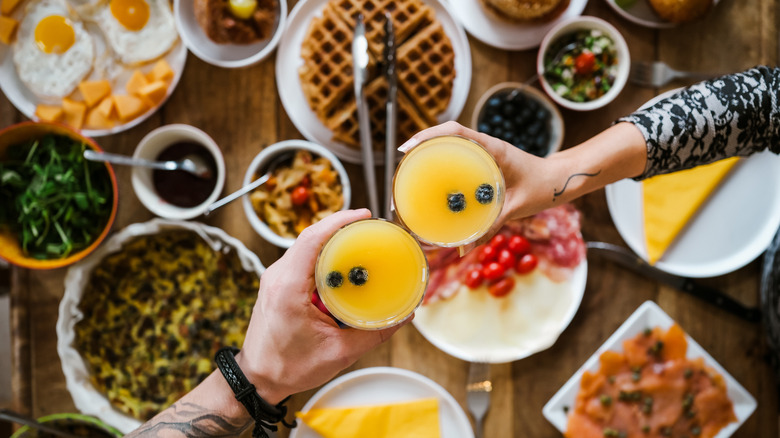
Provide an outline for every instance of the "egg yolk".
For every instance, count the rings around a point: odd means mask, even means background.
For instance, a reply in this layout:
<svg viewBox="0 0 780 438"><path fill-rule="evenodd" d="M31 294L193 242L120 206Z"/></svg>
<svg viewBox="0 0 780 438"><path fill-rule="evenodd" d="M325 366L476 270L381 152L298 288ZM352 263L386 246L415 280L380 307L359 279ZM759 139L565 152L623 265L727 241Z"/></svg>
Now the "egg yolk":
<svg viewBox="0 0 780 438"><path fill-rule="evenodd" d="M55 15L45 17L39 21L35 29L34 36L37 45L43 52L61 54L66 52L75 42L75 32L69 20L63 16Z"/></svg>
<svg viewBox="0 0 780 438"><path fill-rule="evenodd" d="M110 9L112 14L117 20L121 24L127 29L131 31L140 31L145 25L149 18L149 6L145 0L112 0L110 4Z"/></svg>
<svg viewBox="0 0 780 438"><path fill-rule="evenodd" d="M257 7L257 0L229 0L229 7L232 14L237 18L245 20L251 18L254 12Z"/></svg>

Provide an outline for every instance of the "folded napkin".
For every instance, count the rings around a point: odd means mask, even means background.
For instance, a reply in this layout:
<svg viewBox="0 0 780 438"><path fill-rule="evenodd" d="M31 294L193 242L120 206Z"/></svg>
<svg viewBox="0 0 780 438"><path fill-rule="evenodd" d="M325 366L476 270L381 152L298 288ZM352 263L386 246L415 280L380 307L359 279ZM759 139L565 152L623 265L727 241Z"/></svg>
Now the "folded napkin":
<svg viewBox="0 0 780 438"><path fill-rule="evenodd" d="M738 158L734 157L691 169L653 177L643 181L644 231L649 263L653 264L662 257L665 252L700 207L737 162Z"/></svg>
<svg viewBox="0 0 780 438"><path fill-rule="evenodd" d="M297 412L295 415L324 438L440 438L440 432L438 406L438 399L431 398L408 402L381 405L335 408L318 408L312 409L307 412Z"/></svg>

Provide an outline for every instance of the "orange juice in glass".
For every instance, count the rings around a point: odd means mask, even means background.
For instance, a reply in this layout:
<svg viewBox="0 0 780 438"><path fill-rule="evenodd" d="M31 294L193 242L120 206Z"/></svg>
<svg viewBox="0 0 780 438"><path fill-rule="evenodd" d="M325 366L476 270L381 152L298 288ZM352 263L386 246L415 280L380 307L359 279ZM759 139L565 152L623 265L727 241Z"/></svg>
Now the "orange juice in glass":
<svg viewBox="0 0 780 438"><path fill-rule="evenodd" d="M318 257L315 268L315 280L321 300L334 317L348 326L361 329L381 329L395 325L408 318L421 303L428 279L428 267L426 258L417 240L400 226L382 219L365 219L348 224L332 235L323 247Z"/></svg>
<svg viewBox="0 0 780 438"><path fill-rule="evenodd" d="M492 155L475 141L459 136L441 136L424 141L405 155L396 171L393 184L393 199L397 215L402 223L421 240L432 245L450 247L461 246L474 241L486 233L496 220L502 209L505 186L503 175Z"/></svg>

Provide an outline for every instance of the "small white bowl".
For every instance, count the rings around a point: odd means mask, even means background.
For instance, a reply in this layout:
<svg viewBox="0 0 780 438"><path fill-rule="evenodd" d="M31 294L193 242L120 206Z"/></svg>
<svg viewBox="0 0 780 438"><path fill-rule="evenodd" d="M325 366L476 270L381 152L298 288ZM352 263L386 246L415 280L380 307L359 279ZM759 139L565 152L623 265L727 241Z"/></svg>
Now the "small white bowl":
<svg viewBox="0 0 780 438"><path fill-rule="evenodd" d="M137 158L156 160L159 154L170 145L184 141L189 141L197 143L205 147L211 154L216 164L216 184L212 192L205 201L195 207L180 207L169 203L160 197L154 188L153 177L153 169L141 167L133 167L131 179L135 194L147 209L158 216L165 218L186 220L199 216L206 210L209 205L217 200L223 189L225 180L225 165L223 156L218 146L210 136L199 129L189 125L181 124L173 124L160 127L148 133L141 141L136 148L133 156Z"/></svg>
<svg viewBox="0 0 780 438"><path fill-rule="evenodd" d="M222 68L241 68L250 66L260 62L271 54L279 43L287 18L287 0L278 0L278 12L276 24L271 38L249 44L218 44L211 40L203 30L195 17L193 0L174 0L174 15L179 32L183 42L192 53L205 62Z"/></svg>
<svg viewBox="0 0 780 438"><path fill-rule="evenodd" d="M533 87L519 82L504 82L495 85L489 89L481 96L476 105L472 117L471 124L473 129L479 131L479 120L485 110L485 105L490 98L502 92L510 92L517 90L528 99L532 99L549 112L550 116L546 129L549 131L549 138L547 143L545 157L559 150L563 144L564 130L563 119L557 107L545 94Z"/></svg>
<svg viewBox="0 0 780 438"><path fill-rule="evenodd" d="M537 57L537 73L543 89L557 104L569 109L579 111L586 111L601 108L615 99L623 89L628 79L630 68L630 56L628 47L624 38L616 28L607 22L599 18L590 16L580 16L561 21L548 32L542 41ZM551 45L564 35L572 33L579 30L598 30L603 32L612 39L616 48L618 60L618 68L614 83L611 89L602 96L594 100L585 102L575 102L562 97L555 92L544 76L544 58Z"/></svg>
<svg viewBox="0 0 780 438"><path fill-rule="evenodd" d="M346 171L339 159L330 151L323 146L309 141L295 139L284 141L268 146L257 155L250 164L246 172L243 182L243 187L255 180L255 175L262 171L277 156L282 153L291 152L302 149L310 151L314 155L323 157L330 161L339 176L342 187L343 204L341 210L345 210L349 207L351 200L351 185ZM294 244L295 239L282 237L271 230L266 223L261 220L255 211L248 195L242 197L243 207L248 220L257 233L267 241L281 248L289 248Z"/></svg>

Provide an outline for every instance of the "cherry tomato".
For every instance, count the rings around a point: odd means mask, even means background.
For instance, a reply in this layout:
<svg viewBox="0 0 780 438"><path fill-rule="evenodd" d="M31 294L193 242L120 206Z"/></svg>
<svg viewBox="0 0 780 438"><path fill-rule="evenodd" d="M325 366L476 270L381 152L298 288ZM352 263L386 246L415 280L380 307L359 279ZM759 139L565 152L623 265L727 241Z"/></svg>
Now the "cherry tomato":
<svg viewBox="0 0 780 438"><path fill-rule="evenodd" d="M508 247L510 251L516 255L520 256L526 254L530 252L531 246L527 239L522 236L518 235L514 235L509 239L508 243Z"/></svg>
<svg viewBox="0 0 780 438"><path fill-rule="evenodd" d="M515 269L517 273L521 274L525 274L529 273L535 269L538 264L538 258L533 254L528 253L522 256L517 262Z"/></svg>
<svg viewBox="0 0 780 438"><path fill-rule="evenodd" d="M480 263L486 264L495 260L499 252L493 247L489 245L483 245L479 250L477 258Z"/></svg>
<svg viewBox="0 0 780 438"><path fill-rule="evenodd" d="M297 206L300 206L306 203L309 197L309 191L304 185L299 185L292 191L291 196L292 203Z"/></svg>
<svg viewBox="0 0 780 438"><path fill-rule="evenodd" d="M503 266L507 270L513 269L515 265L516 261L516 257L510 250L505 248L505 249L500 250L497 258L497 262Z"/></svg>
<svg viewBox="0 0 780 438"><path fill-rule="evenodd" d="M575 58L575 72L578 74L587 74L593 72L595 64L595 54L590 51L584 51Z"/></svg>
<svg viewBox="0 0 780 438"><path fill-rule="evenodd" d="M490 241L488 245L496 249L497 250L504 248L507 243L507 237L501 234L496 234Z"/></svg>
<svg viewBox="0 0 780 438"><path fill-rule="evenodd" d="M485 280L492 281L496 280L502 277L506 271L506 268L498 262L491 262L483 267L482 273Z"/></svg>
<svg viewBox="0 0 780 438"><path fill-rule="evenodd" d="M471 289L475 289L480 286L483 282L484 278L483 273L481 268L475 268L467 272L466 277L464 281L464 284Z"/></svg>
<svg viewBox="0 0 780 438"><path fill-rule="evenodd" d="M515 279L512 277L506 277L488 287L488 292L495 297L502 297L506 295L514 289L515 283Z"/></svg>

